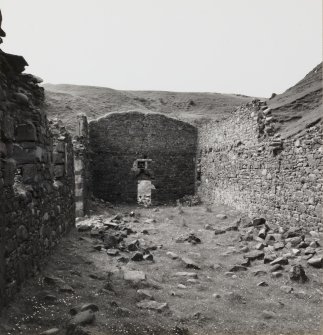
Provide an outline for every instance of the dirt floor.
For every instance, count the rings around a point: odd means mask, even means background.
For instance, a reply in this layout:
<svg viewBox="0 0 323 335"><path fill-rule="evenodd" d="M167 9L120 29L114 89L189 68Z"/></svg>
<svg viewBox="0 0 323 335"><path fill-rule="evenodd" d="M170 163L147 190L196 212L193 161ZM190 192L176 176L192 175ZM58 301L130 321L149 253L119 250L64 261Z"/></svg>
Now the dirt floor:
<svg viewBox="0 0 323 335"><path fill-rule="evenodd" d="M200 206L191 207L171 206L155 208L123 207L101 208L101 212L77 222L78 229L73 230L57 247L40 273L28 281L12 303L3 313L0 319L0 335L11 335L18 334L35 335L54 328L49 334L266 334L319 334L323 288L321 279L322 270L307 265L306 257L288 256L289 263L273 273L269 264L264 264L263 256L246 265L246 258L259 242L245 237L249 228L243 228L239 213L227 207L221 206L208 207ZM303 265L309 280L304 283L290 281L289 270L295 261ZM84 325L75 327L80 307L85 310ZM143 278L129 280L128 275L143 275ZM140 260L143 256L149 259ZM108 255L106 247L110 247Z"/></svg>

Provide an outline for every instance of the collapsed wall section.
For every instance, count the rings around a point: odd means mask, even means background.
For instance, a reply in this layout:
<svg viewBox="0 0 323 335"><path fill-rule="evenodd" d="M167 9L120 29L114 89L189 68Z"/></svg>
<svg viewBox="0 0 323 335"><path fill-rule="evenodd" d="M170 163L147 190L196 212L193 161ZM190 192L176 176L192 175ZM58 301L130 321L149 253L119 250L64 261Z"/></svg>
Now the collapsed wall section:
<svg viewBox="0 0 323 335"><path fill-rule="evenodd" d="M73 148L70 136L61 123L49 122L42 109L42 104L44 97L42 88L38 86L39 79L31 75L21 74L22 68L6 54L0 52L0 226L0 305L6 303L18 289L22 282L31 274L37 271L42 260L58 242L61 236L73 226L75 221Z"/></svg>
<svg viewBox="0 0 323 335"><path fill-rule="evenodd" d="M205 202L221 202L235 207L252 215L263 215L268 221L277 222L284 226L298 225L312 229L322 228L322 122L307 128L304 132L283 140L274 130L272 123L273 119L270 115L270 111L265 105L256 100L255 102L240 108L229 118L221 122L212 122L201 127L199 134L198 187L198 193Z"/></svg>
<svg viewBox="0 0 323 335"><path fill-rule="evenodd" d="M153 190L153 203L163 203L175 200L186 195L194 194L195 182L195 167L197 136L197 129L190 124L155 113L126 112L128 113L113 113L89 123L90 131L90 149L92 153L91 167L92 189L94 196L112 202L135 202L137 198L137 187L138 177L134 162L139 159L152 159L149 163L149 174L147 178L152 180L155 190Z"/></svg>

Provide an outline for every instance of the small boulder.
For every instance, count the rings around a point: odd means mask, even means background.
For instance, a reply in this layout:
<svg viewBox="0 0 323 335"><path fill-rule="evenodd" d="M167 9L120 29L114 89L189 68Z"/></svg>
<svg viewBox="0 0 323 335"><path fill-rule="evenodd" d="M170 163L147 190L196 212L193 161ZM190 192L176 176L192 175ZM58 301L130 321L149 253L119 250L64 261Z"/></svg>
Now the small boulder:
<svg viewBox="0 0 323 335"><path fill-rule="evenodd" d="M274 265L278 264L283 265L287 265L289 263L287 258L283 257L279 257L277 258L271 262L270 261L270 265Z"/></svg>
<svg viewBox="0 0 323 335"><path fill-rule="evenodd" d="M185 277L196 278L197 280L197 276L198 277L196 273L192 272L178 272L174 274L176 275L174 276Z"/></svg>
<svg viewBox="0 0 323 335"><path fill-rule="evenodd" d="M224 234L226 231L227 230L221 229L214 229L214 234L217 235Z"/></svg>
<svg viewBox="0 0 323 335"><path fill-rule="evenodd" d="M122 317L129 317L131 315L131 311L129 309L122 307L116 307L116 309L114 311L115 314Z"/></svg>
<svg viewBox="0 0 323 335"><path fill-rule="evenodd" d="M283 249L285 246L286 245L282 242L278 242L274 244L274 249L277 250Z"/></svg>
<svg viewBox="0 0 323 335"><path fill-rule="evenodd" d="M265 281L260 281L262 282L257 283L257 286L262 287L267 287L268 285L269 284Z"/></svg>
<svg viewBox="0 0 323 335"><path fill-rule="evenodd" d="M230 272L234 272L247 271L247 267L240 265L236 265L232 266L229 270Z"/></svg>
<svg viewBox="0 0 323 335"><path fill-rule="evenodd" d="M66 284L65 284L61 286L60 285L59 290L60 292L65 293L74 294L75 292L75 291L70 285Z"/></svg>
<svg viewBox="0 0 323 335"><path fill-rule="evenodd" d="M140 309L146 309L153 310L159 312L161 312L167 309L168 305L167 303L160 303L155 301L149 300L144 300L136 304Z"/></svg>
<svg viewBox="0 0 323 335"><path fill-rule="evenodd" d="M143 261L144 257L143 259L143 254L140 252L136 252L131 258L132 261L137 261L135 262L139 261Z"/></svg>
<svg viewBox="0 0 323 335"><path fill-rule="evenodd" d="M139 296L142 300L154 300L153 295L147 290L143 289L139 289L138 291L137 289L137 292Z"/></svg>
<svg viewBox="0 0 323 335"><path fill-rule="evenodd" d="M316 268L322 268L323 266L323 257L313 257L311 258L306 262L310 265Z"/></svg>
<svg viewBox="0 0 323 335"><path fill-rule="evenodd" d="M145 273L141 271L137 271L125 270L124 273L124 279L128 281L142 281L146 279L146 277Z"/></svg>
<svg viewBox="0 0 323 335"><path fill-rule="evenodd" d="M143 255L143 260L148 261L154 261L154 258L152 254L151 253L147 253Z"/></svg>
<svg viewBox="0 0 323 335"><path fill-rule="evenodd" d="M178 259L178 257L179 257L176 253L172 252L169 251L165 254L172 259Z"/></svg>
<svg viewBox="0 0 323 335"><path fill-rule="evenodd" d="M276 259L277 257L277 255L276 254L268 253L270 254L266 254L264 257L264 262L265 264L270 263Z"/></svg>
<svg viewBox="0 0 323 335"><path fill-rule="evenodd" d="M131 242L128 246L128 250L131 251L136 251L140 248L140 244L139 240L135 240Z"/></svg>
<svg viewBox="0 0 323 335"><path fill-rule="evenodd" d="M280 264L276 264L274 265L270 268L270 272L276 272L284 269L282 265Z"/></svg>
<svg viewBox="0 0 323 335"><path fill-rule="evenodd" d="M278 271L274 272L273 271L271 275L272 277L273 278L279 278L283 276L282 272Z"/></svg>
<svg viewBox="0 0 323 335"><path fill-rule="evenodd" d="M316 252L315 248L309 247L307 247L304 252L305 255L312 255L316 253Z"/></svg>
<svg viewBox="0 0 323 335"><path fill-rule="evenodd" d="M285 235L285 238L290 238L300 236L302 235L302 228L298 227L290 227L284 235Z"/></svg>
<svg viewBox="0 0 323 335"><path fill-rule="evenodd" d="M222 220L227 218L227 215L223 214L217 214L216 217L218 219L222 219Z"/></svg>
<svg viewBox="0 0 323 335"><path fill-rule="evenodd" d="M263 239L267 238L266 237L267 232L267 228L265 227L263 228L261 228L258 234L258 238L259 237Z"/></svg>
<svg viewBox="0 0 323 335"><path fill-rule="evenodd" d="M103 244L104 242L104 247L107 249L111 249L115 248L118 244L118 240L115 235L106 234L105 236L104 234Z"/></svg>
<svg viewBox="0 0 323 335"><path fill-rule="evenodd" d="M108 249L107 252L107 254L111 256L115 256L119 255L119 250L117 249Z"/></svg>
<svg viewBox="0 0 323 335"><path fill-rule="evenodd" d="M192 244L196 244L201 243L201 239L194 234L195 233L190 233L188 237L184 240Z"/></svg>
<svg viewBox="0 0 323 335"><path fill-rule="evenodd" d="M259 250L255 250L245 254L244 257L250 260L251 261L258 259L263 259L264 255L264 252Z"/></svg>
<svg viewBox="0 0 323 335"><path fill-rule="evenodd" d="M182 289L187 289L187 286L186 286L182 284L178 284L177 287L177 288Z"/></svg>
<svg viewBox="0 0 323 335"><path fill-rule="evenodd" d="M90 310L86 310L77 314L71 319L70 324L77 325L84 325L93 323L95 319L95 314Z"/></svg>
<svg viewBox="0 0 323 335"><path fill-rule="evenodd" d="M264 310L262 313L263 318L266 319L271 319L276 317L276 314L274 312L270 311Z"/></svg>
<svg viewBox="0 0 323 335"><path fill-rule="evenodd" d="M40 334L41 335L55 335L59 333L61 331L57 328L52 328L50 329L45 331Z"/></svg>
<svg viewBox="0 0 323 335"><path fill-rule="evenodd" d="M156 223L156 220L154 219L148 218L150 219L146 219L144 223L147 224L151 224Z"/></svg>
<svg viewBox="0 0 323 335"><path fill-rule="evenodd" d="M293 288L290 286L289 286L283 285L285 286L281 286L280 289L282 291L286 293L290 293L293 292Z"/></svg>
<svg viewBox="0 0 323 335"><path fill-rule="evenodd" d="M124 256L120 256L122 257L118 257L117 260L119 262L124 263L128 263L129 262L129 258Z"/></svg>
<svg viewBox="0 0 323 335"><path fill-rule="evenodd" d="M307 281L308 279L308 278L302 265L295 265L291 267L289 274L291 280L303 283Z"/></svg>
<svg viewBox="0 0 323 335"><path fill-rule="evenodd" d="M181 258L181 259L184 264L186 268L199 269L200 269L199 265L195 262L189 258L185 257Z"/></svg>
<svg viewBox="0 0 323 335"><path fill-rule="evenodd" d="M251 225L253 226L257 226L262 225L266 223L266 220L263 218L253 218L252 223Z"/></svg>
<svg viewBox="0 0 323 335"><path fill-rule="evenodd" d="M92 310L90 311L95 312L99 311L99 307L96 304L92 303L87 303L83 304L80 308L81 313L82 312L88 310Z"/></svg>

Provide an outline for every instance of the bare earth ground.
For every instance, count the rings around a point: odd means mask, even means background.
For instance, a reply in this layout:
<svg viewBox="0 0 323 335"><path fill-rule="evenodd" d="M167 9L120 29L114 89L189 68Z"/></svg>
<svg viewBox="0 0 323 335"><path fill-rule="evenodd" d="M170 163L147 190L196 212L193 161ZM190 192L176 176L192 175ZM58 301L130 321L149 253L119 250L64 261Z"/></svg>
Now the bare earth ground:
<svg viewBox="0 0 323 335"><path fill-rule="evenodd" d="M106 249L95 250L94 246L103 244L98 236L91 237L90 231L80 232L74 230L59 244L40 274L27 282L12 304L5 310L0 319L0 335L18 334L35 335L52 328L63 329L71 317L68 310L83 303L94 303L100 310L95 312L96 320L90 325L84 325L78 334L86 334L86 329L92 334L313 334L320 334L321 301L323 288L321 279L322 269L315 269L303 264L309 281L303 284L292 282L289 278L288 271L293 261L286 265L282 277L273 278L270 272L270 266L261 260L254 260L246 271L228 272L232 267L240 262L244 253L240 249L247 245L251 250L257 241L239 241L240 230L231 230L215 236L213 229L229 228L241 214L227 207L217 206L208 209L202 206L145 208L123 206L114 208L102 208L99 212L77 224L99 226L108 233L114 230L106 225L115 213L122 213L121 224L137 232L124 238L125 246L138 238L143 249L151 247L154 261L131 261L124 263L117 260L121 255L131 259L135 252L123 251L117 256L107 255ZM154 300L168 305L161 312L139 308L136 304L143 299L143 294L151 294ZM138 282L126 281L123 276L126 270L144 271L146 279ZM181 257L189 257L200 269L186 268ZM202 242L194 244L184 240L192 231ZM177 272L194 272L198 278L176 276ZM177 260L166 254L170 251L179 255ZM224 219L215 216L220 213L228 216ZM256 286L264 280L269 286ZM138 289L148 290L139 294ZM134 210L135 216L128 215ZM66 334L62 331L57 334Z"/></svg>

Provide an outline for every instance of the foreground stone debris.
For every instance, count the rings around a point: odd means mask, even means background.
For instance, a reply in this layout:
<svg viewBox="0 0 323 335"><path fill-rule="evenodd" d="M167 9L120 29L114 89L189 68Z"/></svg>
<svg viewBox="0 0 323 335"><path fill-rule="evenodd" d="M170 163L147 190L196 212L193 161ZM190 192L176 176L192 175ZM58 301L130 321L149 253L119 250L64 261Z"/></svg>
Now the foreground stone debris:
<svg viewBox="0 0 323 335"><path fill-rule="evenodd" d="M214 325L214 314L224 319L226 314L235 313L234 309L244 306L247 314L260 320L268 328L271 321L283 317L287 320L294 317L286 306L291 303L304 315L304 309L301 303L306 300L312 314L314 305L320 301L319 287L316 282L320 269L310 265L306 262L320 253L321 245L316 245L314 254L307 254L307 248L299 248L299 244L307 241L308 247L315 238L310 234L295 230L279 233L280 227L274 227L262 220L262 225L249 226L239 220L232 220L229 214L223 229L225 233L217 236L204 229L204 225L193 219L195 227L190 222L183 228L183 243L176 243L177 234L172 233L179 228L163 218L168 215L168 211L161 208L155 221L156 226L150 234L143 234L140 227L147 218L143 214L139 217L121 213L117 216L95 215L78 221L76 225L91 226L91 230L74 231L75 236L73 242L69 242L59 251L62 255L67 252L74 256L76 252L83 256L73 259L73 264L79 264L77 268L70 267L60 260L54 263L59 270L49 270L43 273L40 282L43 291L38 297L54 315L58 312L55 306L61 305L63 316L61 322L49 323L47 329L42 329L36 334L53 329L60 335L91 334L100 328L107 329L106 320L123 324L144 317L145 321L154 323L163 320L163 325L181 322L187 323L188 329L197 325ZM130 259L139 254L143 257L154 253L153 261L133 261ZM196 244L184 240L192 235L193 227L202 242ZM113 236L114 249L105 249L103 243L107 236ZM267 226L263 240L264 247L260 250L255 249L260 239L259 234L265 226ZM284 247L277 250L273 247L278 238L284 243ZM227 229L235 221L240 222L236 229ZM208 215L210 221L214 219L214 208ZM270 292L271 302L262 297ZM105 224L111 221L111 216L116 225ZM233 323L248 321L238 321L233 317ZM298 234L302 234L302 239L296 238ZM244 239L247 234L253 238ZM200 302L208 308L201 308ZM98 250L94 249L98 245L102 245ZM192 209L192 215L198 210ZM294 253L296 247L300 252ZM310 259L303 259L304 255Z"/></svg>

